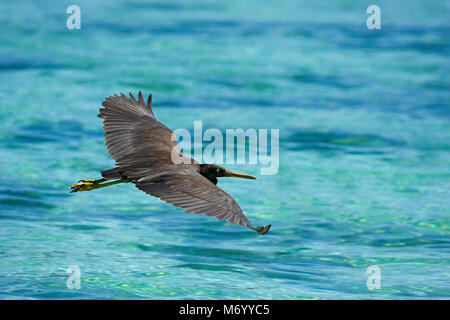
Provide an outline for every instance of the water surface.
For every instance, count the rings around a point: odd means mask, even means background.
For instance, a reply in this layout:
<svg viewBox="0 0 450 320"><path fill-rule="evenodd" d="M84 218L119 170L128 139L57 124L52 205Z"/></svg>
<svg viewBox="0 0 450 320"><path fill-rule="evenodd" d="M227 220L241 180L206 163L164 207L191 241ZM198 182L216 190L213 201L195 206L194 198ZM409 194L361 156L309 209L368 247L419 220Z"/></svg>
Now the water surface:
<svg viewBox="0 0 450 320"><path fill-rule="evenodd" d="M378 1L382 11L382 30L372 32L366 28L366 4L359 1L130 1L76 1L82 11L82 30L66 30L68 1L17 1L0 4L0 124L0 299L362 299L449 298L450 228L450 82L449 1ZM273 224L272 230L265 236L217 220L187 213L146 195L129 184L84 193L68 194L68 187L79 179L99 177L98 171L115 165L104 145L101 121L96 116L103 99L117 92L153 93L156 117L171 128L193 128L193 120L203 120L203 128L280 128L280 170L276 176L260 176L258 181L221 180L220 186L233 195L254 225ZM66 286L68 265L79 265L82 276L82 289L70 291ZM381 289L370 291L367 287L367 266L378 265L382 271ZM259 175L259 166L234 166L228 168Z"/></svg>

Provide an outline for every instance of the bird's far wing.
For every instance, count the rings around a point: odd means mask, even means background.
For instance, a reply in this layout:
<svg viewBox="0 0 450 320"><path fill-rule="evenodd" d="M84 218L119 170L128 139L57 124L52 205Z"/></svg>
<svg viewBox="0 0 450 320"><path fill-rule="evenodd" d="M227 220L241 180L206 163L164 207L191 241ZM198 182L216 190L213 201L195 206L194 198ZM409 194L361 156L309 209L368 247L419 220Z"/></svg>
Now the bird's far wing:
<svg viewBox="0 0 450 320"><path fill-rule="evenodd" d="M187 168L180 170L167 171L143 177L135 182L137 188L151 195L159 198L175 206L183 208L186 213L202 214L215 217L220 220L225 220L233 224L238 224L245 227L253 228L253 226L243 213L236 201L228 194L205 178L192 168Z"/></svg>
<svg viewBox="0 0 450 320"><path fill-rule="evenodd" d="M100 110L99 117L104 119L104 130L106 147L112 158L118 162L133 155L156 150L170 152L175 151L181 156L181 152L177 144L173 131L168 128L156 120L152 110L152 99L150 94L146 106L141 92L139 92L137 101L130 92L130 99L123 95L110 97L105 99Z"/></svg>

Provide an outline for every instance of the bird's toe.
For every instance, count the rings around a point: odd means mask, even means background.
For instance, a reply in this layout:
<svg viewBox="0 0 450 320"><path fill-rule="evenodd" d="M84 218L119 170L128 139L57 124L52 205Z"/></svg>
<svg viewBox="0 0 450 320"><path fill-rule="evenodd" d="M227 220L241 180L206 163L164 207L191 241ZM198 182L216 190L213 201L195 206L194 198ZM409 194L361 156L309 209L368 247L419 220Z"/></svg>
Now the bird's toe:
<svg viewBox="0 0 450 320"><path fill-rule="evenodd" d="M93 189L95 185L94 180L80 180L80 182L72 185L71 188L71 193L76 192L83 191L87 191Z"/></svg>

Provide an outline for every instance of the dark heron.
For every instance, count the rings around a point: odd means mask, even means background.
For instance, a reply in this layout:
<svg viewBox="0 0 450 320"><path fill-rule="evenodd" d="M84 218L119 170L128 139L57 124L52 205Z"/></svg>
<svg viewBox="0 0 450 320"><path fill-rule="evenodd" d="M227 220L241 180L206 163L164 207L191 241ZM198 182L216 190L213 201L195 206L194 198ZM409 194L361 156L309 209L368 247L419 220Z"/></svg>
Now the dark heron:
<svg viewBox="0 0 450 320"><path fill-rule="evenodd" d="M243 226L264 234L268 232L272 225L253 227L236 202L231 196L216 186L219 177L235 177L247 179L258 179L249 175L228 170L214 164L200 164L193 159L184 157L176 141L175 134L168 127L157 121L152 109L152 95L148 97L146 105L140 91L137 100L132 95L128 98L123 94L117 96L106 98L98 116L104 119L104 132L106 146L110 155L116 162L117 167L100 172L104 178L97 180L82 180L71 186L72 192L88 191L122 183L134 183L138 189L178 207L183 208L186 213L202 214Z"/></svg>

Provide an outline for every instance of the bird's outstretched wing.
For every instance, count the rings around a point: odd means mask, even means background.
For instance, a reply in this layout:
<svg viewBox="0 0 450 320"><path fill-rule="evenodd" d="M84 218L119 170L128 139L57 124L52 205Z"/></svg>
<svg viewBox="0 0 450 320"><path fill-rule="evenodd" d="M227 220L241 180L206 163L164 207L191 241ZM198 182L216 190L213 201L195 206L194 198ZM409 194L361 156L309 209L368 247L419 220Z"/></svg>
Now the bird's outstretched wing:
<svg viewBox="0 0 450 320"><path fill-rule="evenodd" d="M104 125L105 143L109 153L113 159L119 162L124 158L141 153L157 149L170 151L175 150L181 154L172 130L171 130L156 120L152 110L152 95L149 96L146 105L141 92L139 92L137 101L130 92L130 99L123 95L106 98L102 104L104 108L100 109L99 117L104 119Z"/></svg>
<svg viewBox="0 0 450 320"><path fill-rule="evenodd" d="M203 214L207 216L215 217L220 220L225 220L233 224L238 224L245 227L253 228L252 224L245 216L236 201L228 194L200 174L192 168L184 168L179 170L161 172L160 174L151 175L140 178L136 183L136 187L149 194L183 209L187 213Z"/></svg>
<svg viewBox="0 0 450 320"><path fill-rule="evenodd" d="M140 190L176 206L183 208L185 212L200 213L246 227L253 228L236 202L232 197L200 174L195 169L196 161L192 159L183 157L171 130L156 120L152 110L150 95L146 106L140 91L137 100L131 95L129 99L123 94L105 99L99 117L104 119L104 129L106 145L110 154L117 162L120 175L129 178ZM171 160L174 152L184 159L181 164L176 164ZM258 232L263 233L265 229L254 228Z"/></svg>

